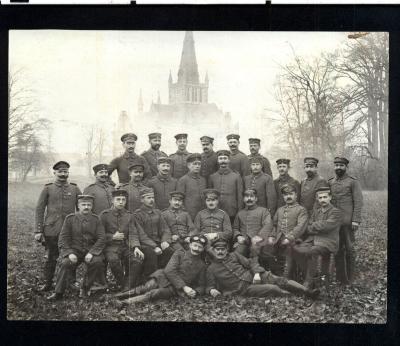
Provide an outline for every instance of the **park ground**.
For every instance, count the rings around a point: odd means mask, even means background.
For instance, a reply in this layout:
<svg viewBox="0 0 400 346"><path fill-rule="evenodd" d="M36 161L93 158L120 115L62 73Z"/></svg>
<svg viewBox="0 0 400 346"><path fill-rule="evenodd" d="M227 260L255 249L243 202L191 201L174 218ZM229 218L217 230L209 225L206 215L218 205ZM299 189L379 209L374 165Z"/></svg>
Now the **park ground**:
<svg viewBox="0 0 400 346"><path fill-rule="evenodd" d="M155 321L264 322L317 322L340 323L386 323L387 253L387 192L379 191L364 191L363 223L356 235L357 264L358 272L355 282L351 287L343 287L335 283L322 290L321 297L314 302L308 299L294 296L287 298L251 298L229 297L218 298L204 297L193 300L178 298L172 300L138 304L134 306L123 306L109 295L96 296L81 300L72 292L67 295L63 301L51 302L45 299L50 294L37 292L42 282L41 270L45 254L44 248L33 240L35 205L43 184L16 184L9 184L8 199L8 252L7 275L7 316L9 320L101 320L124 321Z"/></svg>

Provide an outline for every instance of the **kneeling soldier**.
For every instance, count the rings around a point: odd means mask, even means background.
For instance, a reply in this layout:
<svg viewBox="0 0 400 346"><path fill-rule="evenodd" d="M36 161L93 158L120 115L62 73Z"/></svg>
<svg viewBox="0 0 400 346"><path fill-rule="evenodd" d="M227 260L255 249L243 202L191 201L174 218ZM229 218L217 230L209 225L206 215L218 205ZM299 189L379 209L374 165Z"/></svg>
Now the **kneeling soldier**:
<svg viewBox="0 0 400 346"><path fill-rule="evenodd" d="M86 296L96 278L104 274L104 258L102 254L105 244L105 235L104 228L98 216L91 212L93 204L93 196L89 195L78 195L78 212L68 215L65 220L61 231L59 237L58 243L60 251L61 266L57 278L55 293L47 299L61 299L73 272L80 263L85 262L86 270L85 276L81 288L81 296Z"/></svg>
<svg viewBox="0 0 400 346"><path fill-rule="evenodd" d="M137 280L141 272L141 265L144 255L140 249L140 236L145 233L139 234L138 230L132 213L124 208L127 202L128 194L126 190L117 190L112 192L113 202L112 208L106 210L101 213L100 218L105 229L106 239L106 246L104 252L107 261L116 280L119 289L135 287L137 284Z"/></svg>
<svg viewBox="0 0 400 346"><path fill-rule="evenodd" d="M180 249L175 252L168 263L165 269L158 270L151 275L149 280L143 285L137 287L133 290L115 296L122 299L131 295L138 295L129 299L125 302L134 303L160 299L167 299L178 295L186 297L193 298L204 293L206 265L201 255L207 242L207 237L194 235L190 237L189 250Z"/></svg>
<svg viewBox="0 0 400 346"><path fill-rule="evenodd" d="M235 294L252 297L263 297L271 295L281 295L285 296L290 294L290 292L298 294L304 294L314 299L319 294L319 290L311 290L298 283L298 282L274 275L270 272L265 270L259 265L256 257L249 259L235 252L228 253L228 243L222 239L218 239L211 245L214 253L214 260L208 267L206 272L207 284L206 292L215 297L222 293L226 295Z"/></svg>

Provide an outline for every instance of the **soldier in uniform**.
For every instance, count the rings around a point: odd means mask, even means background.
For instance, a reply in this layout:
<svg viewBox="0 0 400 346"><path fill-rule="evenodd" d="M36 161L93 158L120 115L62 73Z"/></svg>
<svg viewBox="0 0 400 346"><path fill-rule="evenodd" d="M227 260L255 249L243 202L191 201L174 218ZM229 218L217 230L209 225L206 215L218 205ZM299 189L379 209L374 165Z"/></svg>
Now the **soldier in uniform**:
<svg viewBox="0 0 400 346"><path fill-rule="evenodd" d="M155 198L155 204L157 209L163 210L169 207L169 193L177 189L177 180L170 175L172 163L170 158L166 157L159 157L157 166L158 170L158 174L149 180L146 185L154 190Z"/></svg>
<svg viewBox="0 0 400 346"><path fill-rule="evenodd" d="M171 236L171 246L174 251L179 249L186 248L189 241L189 235L193 232L194 228L193 222L190 215L187 211L183 210L183 203L185 198L185 194L180 191L171 191L170 194L169 207L161 213L170 230Z"/></svg>
<svg viewBox="0 0 400 346"><path fill-rule="evenodd" d="M275 214L277 201L277 197L274 182L271 176L267 174L262 172L262 158L256 156L249 159L250 164L251 174L244 178L244 185L246 189L255 189L257 192L258 205L262 207L267 208L270 212L272 216Z"/></svg>
<svg viewBox="0 0 400 346"><path fill-rule="evenodd" d="M250 159L255 158L259 158L261 159L262 171L263 172L267 174L273 178L270 161L259 153L260 149L260 144L261 140L257 138L249 138L249 145L250 155L248 155L249 160Z"/></svg>
<svg viewBox="0 0 400 346"><path fill-rule="evenodd" d="M177 134L175 136L176 142L178 149L175 153L170 155L172 162L172 171L171 175L176 179L178 179L185 175L188 171L187 162L186 163L187 157L191 154L186 150L188 142L187 137L189 136L186 134Z"/></svg>
<svg viewBox="0 0 400 346"><path fill-rule="evenodd" d="M187 159L187 163L189 171L187 174L179 179L177 185L177 190L183 192L187 198L185 198L184 205L186 210L190 215L193 221L199 211L203 209L204 207L203 191L207 186L206 179L200 175L201 165L201 155L197 153L189 155Z"/></svg>
<svg viewBox="0 0 400 346"><path fill-rule="evenodd" d="M120 185L121 184L129 182L130 178L129 171L128 169L131 164L138 161L142 163L144 167L144 175L146 179L152 176L150 170L149 166L147 162L144 158L140 156L135 153L135 149L137 138L136 134L130 133L123 134L121 138L125 151L123 155L115 158L109 163L108 170L110 176L116 168L117 172Z"/></svg>
<svg viewBox="0 0 400 346"><path fill-rule="evenodd" d="M139 161L132 163L129 167L129 173L131 178L129 183L121 184L120 188L128 191L128 199L126 208L132 213L138 209L141 205L140 190L146 187L146 183L144 179L144 165Z"/></svg>
<svg viewBox="0 0 400 346"><path fill-rule="evenodd" d="M54 294L47 299L61 299L73 272L84 261L86 269L80 295L82 297L86 296L95 280L99 276L104 274L104 257L102 253L105 245L105 235L104 228L98 216L91 212L94 197L90 195L78 195L78 212L70 214L66 217L60 234L58 243L60 251L60 257L61 265L57 276L57 280Z"/></svg>
<svg viewBox="0 0 400 346"><path fill-rule="evenodd" d="M302 180L300 190L300 204L307 209L309 215L311 215L314 207L317 205L316 196L316 191L320 188L328 185L327 181L318 174L318 170L317 166L319 161L317 158L311 157L305 157L304 160L304 167L307 177Z"/></svg>
<svg viewBox="0 0 400 346"><path fill-rule="evenodd" d="M114 186L109 183L108 166L107 164L98 164L93 167L94 174L96 179L95 183L91 184L84 189L83 193L92 195L94 198L92 212L98 215L104 210L111 208L112 204L112 191L114 191Z"/></svg>
<svg viewBox="0 0 400 346"><path fill-rule="evenodd" d="M261 248L266 245L268 235L272 232L272 220L270 212L266 208L258 206L257 201L258 201L257 192L255 189L246 189L243 197L245 208L239 211L235 219L233 226L233 233L234 243L233 248L240 254L246 257L253 256L251 257L258 256Z"/></svg>
<svg viewBox="0 0 400 346"><path fill-rule="evenodd" d="M218 170L217 156L213 149L213 144L214 138L207 136L202 136L200 139L203 151L201 155L201 166L200 175L208 181L209 176L214 173Z"/></svg>
<svg viewBox="0 0 400 346"><path fill-rule="evenodd" d="M222 294L227 295L238 295L250 297L264 297L272 295L287 296L291 294L290 292L300 295L304 295L314 299L318 296L319 291L315 289L309 289L295 281L277 276L266 270L258 264L257 257L247 258L236 252L228 253L228 243L223 239L217 239L212 244L212 249L214 254L214 258L212 262L208 267L206 273L206 282L207 280L206 292L214 297Z"/></svg>
<svg viewBox="0 0 400 346"><path fill-rule="evenodd" d="M235 172L229 167L230 159L230 152L226 150L219 150L217 154L219 169L216 173L212 174L209 179L209 187L216 189L219 191L221 197L219 203L220 208L227 212L230 218L232 224L237 213L242 207L243 201L242 197L243 189L243 182L239 173Z"/></svg>
<svg viewBox="0 0 400 346"><path fill-rule="evenodd" d="M160 151L161 141L161 134L159 133L151 133L147 136L149 137L150 148L146 151L141 154L141 155L146 161L150 168L150 173L151 171L150 177L152 176L156 176L158 173L158 169L157 167L158 163L158 159L162 157L168 157L168 155L162 151Z"/></svg>
<svg viewBox="0 0 400 346"><path fill-rule="evenodd" d="M276 161L279 174L278 178L274 180L275 188L277 196L277 208L282 207L285 203L283 197L281 193L281 189L283 185L290 184L294 186L296 190L297 200L299 203L300 195L300 183L295 179L288 174L290 167L290 160L282 158Z"/></svg>
<svg viewBox="0 0 400 346"><path fill-rule="evenodd" d="M201 256L207 243L207 237L194 235L190 237L189 250L180 249L175 252L168 263L165 269L160 269L153 273L145 284L137 287L126 294L121 294L116 297L124 298L133 295L138 295L128 299L124 302L129 304L141 302L152 301L159 299L167 299L178 296L193 298L204 293L205 283L205 277L206 265Z"/></svg>
<svg viewBox="0 0 400 346"><path fill-rule="evenodd" d="M52 283L57 261L59 254L58 243L58 239L65 217L69 214L75 212L77 205L77 198L81 193L79 187L74 183L68 182L69 170L70 165L64 161L59 161L53 167L53 173L55 176L55 181L45 185L39 197L36 207L36 221L35 240L44 244L47 251L47 258L43 268L44 284L39 290L48 291L52 289Z"/></svg>
<svg viewBox="0 0 400 346"><path fill-rule="evenodd" d="M244 153L239 150L240 139L240 135L236 134L230 134L225 138L227 138L228 144L230 151L230 161L229 165L232 170L239 173L242 178L251 173L250 172L250 166L248 158Z"/></svg>
<svg viewBox="0 0 400 346"><path fill-rule="evenodd" d="M144 254L145 257L143 267L142 277L146 278L157 269L165 267L173 253L173 249L169 248L172 240L170 230L160 210L155 208L154 190L150 188L145 188L140 191L142 206L134 212L134 217L137 225L143 229L149 240L141 246L141 250Z"/></svg>
<svg viewBox="0 0 400 346"><path fill-rule="evenodd" d="M313 280L315 276L319 256L323 257L322 266L322 274L325 275L329 274L329 259L331 253L336 253L339 242L339 231L341 224L342 216L342 212L333 206L330 202L332 198L330 188L328 187L320 187L316 192L318 205L313 211L306 230L306 239L302 242L293 246L293 256L296 260L299 256L300 260L295 262L304 263L306 271L306 275L304 285L307 287L312 287L314 283ZM305 263L301 260L305 259Z"/></svg>
<svg viewBox="0 0 400 346"><path fill-rule="evenodd" d="M349 162L345 157L336 157L334 160L334 165L336 176L328 180L332 193L332 204L343 212L343 220L339 235L339 249L336 258L336 274L340 282L344 284L352 283L354 278L355 262L355 258L356 254L354 249L355 233L358 229L361 222L361 212L363 204L363 197L361 187L359 181L354 177L346 173Z"/></svg>
<svg viewBox="0 0 400 346"><path fill-rule="evenodd" d="M290 184L282 185L281 192L286 205L279 208L275 214L273 220L273 230L268 239L268 246L263 248L264 251L261 253L262 261L268 262L274 259L276 266L273 271L281 275L285 272L285 276L289 277L293 277L293 261L291 255L292 248L296 241L304 235L308 220L308 214L306 209L298 204L297 199L295 186Z"/></svg>

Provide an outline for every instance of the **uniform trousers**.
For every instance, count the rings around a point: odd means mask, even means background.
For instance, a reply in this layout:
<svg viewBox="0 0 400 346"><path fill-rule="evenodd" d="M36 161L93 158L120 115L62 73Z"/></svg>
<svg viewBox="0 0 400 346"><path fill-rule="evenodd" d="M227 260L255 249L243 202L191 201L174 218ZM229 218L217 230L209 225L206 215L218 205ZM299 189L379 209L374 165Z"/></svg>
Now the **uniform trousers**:
<svg viewBox="0 0 400 346"><path fill-rule="evenodd" d="M253 297L264 297L276 294L280 294L285 293L282 291L289 288L288 280L282 277L275 275L268 271L260 274L261 278L261 284L252 284L245 282L239 293L244 296Z"/></svg>
<svg viewBox="0 0 400 346"><path fill-rule="evenodd" d="M147 246L141 246L141 250L144 254L143 268L140 282L143 282L154 272L158 269L164 269L171 257L174 252L173 248L169 247L162 251L162 252L159 256L154 252L154 248Z"/></svg>
<svg viewBox="0 0 400 346"><path fill-rule="evenodd" d="M354 280L355 270L355 261L356 255L354 247L355 237L354 232L351 227L351 225L342 225L339 232L339 249L335 257L336 274L337 278L341 283L345 284L350 283Z"/></svg>

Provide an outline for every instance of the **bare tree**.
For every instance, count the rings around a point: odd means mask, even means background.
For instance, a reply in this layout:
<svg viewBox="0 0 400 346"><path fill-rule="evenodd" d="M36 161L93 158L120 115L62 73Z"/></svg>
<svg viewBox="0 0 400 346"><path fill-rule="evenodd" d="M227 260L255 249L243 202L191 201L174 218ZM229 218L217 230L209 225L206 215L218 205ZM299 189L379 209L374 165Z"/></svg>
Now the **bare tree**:
<svg viewBox="0 0 400 346"><path fill-rule="evenodd" d="M86 154L87 172L88 176L92 176L92 169L94 162L99 163L103 162L104 155L104 151L106 140L106 133L104 129L95 124L90 124L85 128L86 148Z"/></svg>

